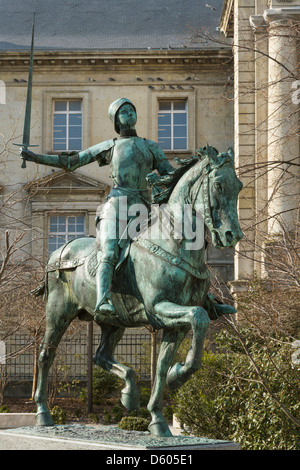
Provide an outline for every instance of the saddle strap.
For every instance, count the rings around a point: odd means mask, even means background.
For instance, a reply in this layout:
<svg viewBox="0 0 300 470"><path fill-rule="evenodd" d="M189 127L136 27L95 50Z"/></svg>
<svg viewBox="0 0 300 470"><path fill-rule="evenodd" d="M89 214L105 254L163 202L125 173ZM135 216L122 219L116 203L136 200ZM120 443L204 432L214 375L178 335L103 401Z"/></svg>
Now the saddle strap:
<svg viewBox="0 0 300 470"><path fill-rule="evenodd" d="M191 265L186 261L180 257L177 257L166 251L159 246L154 244L148 240L139 238L134 241L135 243L155 256L170 264L186 271L193 276L199 279L207 279L209 276L209 272L205 264L201 271Z"/></svg>
<svg viewBox="0 0 300 470"><path fill-rule="evenodd" d="M74 269L81 265L83 265L86 259L86 257L81 258L72 260L57 260L54 264L50 265L47 265L46 270L46 272L49 272L67 270Z"/></svg>

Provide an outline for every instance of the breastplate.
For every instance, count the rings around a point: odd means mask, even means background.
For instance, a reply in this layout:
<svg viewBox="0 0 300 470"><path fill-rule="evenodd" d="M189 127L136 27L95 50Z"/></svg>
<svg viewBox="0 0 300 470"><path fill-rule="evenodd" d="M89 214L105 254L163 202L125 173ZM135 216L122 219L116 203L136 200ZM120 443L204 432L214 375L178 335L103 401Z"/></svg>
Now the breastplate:
<svg viewBox="0 0 300 470"><path fill-rule="evenodd" d="M144 139L137 137L129 137L127 138L123 138L116 140L111 161L111 174L116 186L120 186L125 188L140 189L147 189L146 175L153 170L153 157L146 145Z"/></svg>

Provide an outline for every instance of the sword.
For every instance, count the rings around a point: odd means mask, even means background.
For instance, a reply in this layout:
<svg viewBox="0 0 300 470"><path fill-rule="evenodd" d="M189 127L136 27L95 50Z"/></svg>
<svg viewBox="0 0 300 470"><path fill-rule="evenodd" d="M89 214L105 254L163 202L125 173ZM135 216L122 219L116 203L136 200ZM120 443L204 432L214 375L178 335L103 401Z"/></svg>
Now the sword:
<svg viewBox="0 0 300 470"><path fill-rule="evenodd" d="M34 38L35 16L35 11L34 13L32 30L31 49L30 57L29 72L28 79L27 94L25 112L25 116L23 134L23 140L22 144L18 144L14 143L14 145L21 146L21 150L26 150L30 147L36 147L39 145L30 145L30 132L31 114L32 92L32 86L33 64ZM23 158L23 162L21 166L22 168L26 168L26 160L27 159Z"/></svg>

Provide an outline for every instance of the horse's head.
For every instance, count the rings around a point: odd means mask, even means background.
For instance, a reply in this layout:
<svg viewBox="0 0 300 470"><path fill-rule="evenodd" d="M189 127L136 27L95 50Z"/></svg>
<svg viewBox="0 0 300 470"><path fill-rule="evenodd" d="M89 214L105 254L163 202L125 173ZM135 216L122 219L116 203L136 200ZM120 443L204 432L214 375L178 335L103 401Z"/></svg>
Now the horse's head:
<svg viewBox="0 0 300 470"><path fill-rule="evenodd" d="M231 148L225 153L219 154L215 148L207 146L202 149L198 150L198 155L203 163L203 167L201 189L198 193L202 193L198 202L204 203L204 220L205 224L211 232L213 245L218 248L229 247L234 247L243 236L239 223L237 213L237 199L243 185L235 173L233 152Z"/></svg>

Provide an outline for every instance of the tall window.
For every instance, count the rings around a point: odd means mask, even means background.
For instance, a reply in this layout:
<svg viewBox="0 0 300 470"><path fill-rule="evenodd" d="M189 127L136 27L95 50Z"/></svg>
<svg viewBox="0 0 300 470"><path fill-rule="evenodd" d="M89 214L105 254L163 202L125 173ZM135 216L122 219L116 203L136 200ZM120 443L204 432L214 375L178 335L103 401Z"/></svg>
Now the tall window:
<svg viewBox="0 0 300 470"><path fill-rule="evenodd" d="M55 100L53 103L53 151L61 151L82 150L82 100Z"/></svg>
<svg viewBox="0 0 300 470"><path fill-rule="evenodd" d="M173 100L171 101L159 101L158 126L158 142L164 150L188 150L188 139L187 100Z"/></svg>
<svg viewBox="0 0 300 470"><path fill-rule="evenodd" d="M85 235L86 232L85 227L85 215L71 216L63 216L50 216L49 244L49 255L64 244L71 239L80 237Z"/></svg>

